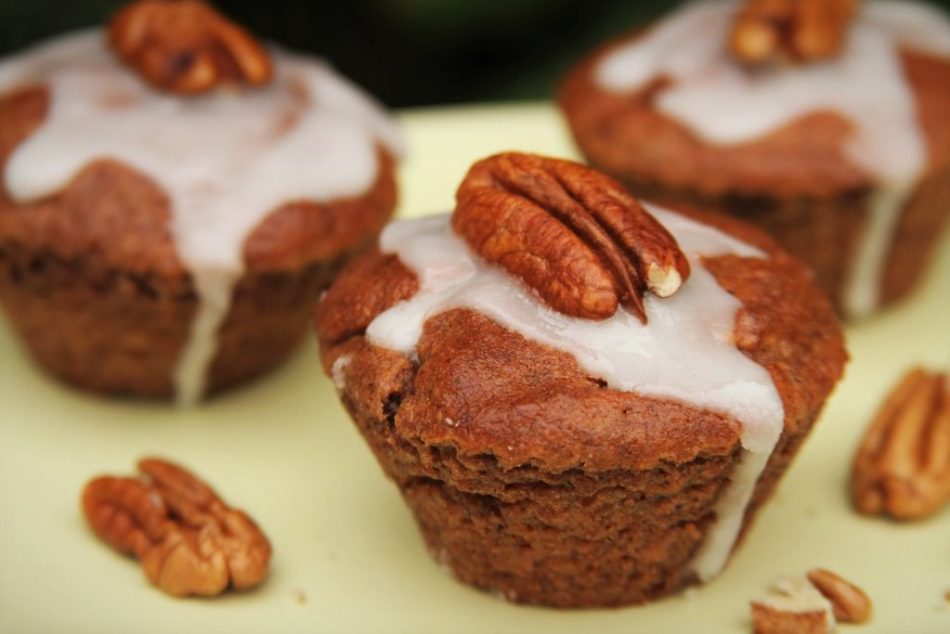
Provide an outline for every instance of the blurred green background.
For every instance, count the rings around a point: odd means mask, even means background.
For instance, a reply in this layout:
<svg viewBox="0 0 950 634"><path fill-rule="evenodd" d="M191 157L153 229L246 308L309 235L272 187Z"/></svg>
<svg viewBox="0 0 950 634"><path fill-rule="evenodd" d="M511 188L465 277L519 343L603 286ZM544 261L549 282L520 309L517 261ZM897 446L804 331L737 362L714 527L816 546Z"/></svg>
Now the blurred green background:
<svg viewBox="0 0 950 634"><path fill-rule="evenodd" d="M278 42L291 49L315 53L329 58L340 70L393 107L522 99L543 99L552 95L557 82L571 64L602 41L646 23L681 3L675 1L635 0L348 0L301 2L274 0L220 0L214 4L263 38ZM7 54L52 35L77 28L103 23L125 0L0 0L0 53ZM950 0L936 2L948 10Z"/></svg>

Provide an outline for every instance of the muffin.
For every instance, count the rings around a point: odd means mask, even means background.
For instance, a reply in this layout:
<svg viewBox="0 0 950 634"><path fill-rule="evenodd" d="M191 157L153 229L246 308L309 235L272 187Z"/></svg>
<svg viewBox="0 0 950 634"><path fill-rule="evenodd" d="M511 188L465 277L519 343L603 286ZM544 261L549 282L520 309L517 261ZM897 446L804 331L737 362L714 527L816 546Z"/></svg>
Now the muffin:
<svg viewBox="0 0 950 634"><path fill-rule="evenodd" d="M175 398L185 404L266 371L288 357L306 333L316 298L343 261L372 242L394 209L396 194L394 167L402 148L398 131L379 106L324 63L260 45L250 35L202 3L146 0L125 7L108 28L64 36L0 63L0 164L4 177L0 195L0 300L10 321L38 363L72 385L106 393Z"/></svg>
<svg viewBox="0 0 950 634"><path fill-rule="evenodd" d="M938 10L913 2L866 2L850 17L832 10L856 4L849 0L784 3L790 10L824 9L828 15L755 16L767 2L714 1L686 4L652 26L604 46L571 71L560 89L559 102L577 144L589 162L649 199L669 203L684 202L731 215L762 227L793 255L809 265L841 314L851 318L865 317L907 295L920 282L950 211L950 23ZM742 58L736 42L750 16L775 29L773 46L785 46L764 59ZM817 34L830 38L837 33L839 47L829 47L818 60L805 55L794 43Z"/></svg>
<svg viewBox="0 0 950 634"><path fill-rule="evenodd" d="M455 214L391 223L382 233L379 246L348 265L318 304L315 317L322 361L347 410L386 473L411 508L430 553L463 581L519 602L561 607L611 606L646 602L718 574L805 438L847 359L834 309L803 266L759 232L727 217L637 202L609 177L577 163L511 152L476 162L458 189Z"/></svg>

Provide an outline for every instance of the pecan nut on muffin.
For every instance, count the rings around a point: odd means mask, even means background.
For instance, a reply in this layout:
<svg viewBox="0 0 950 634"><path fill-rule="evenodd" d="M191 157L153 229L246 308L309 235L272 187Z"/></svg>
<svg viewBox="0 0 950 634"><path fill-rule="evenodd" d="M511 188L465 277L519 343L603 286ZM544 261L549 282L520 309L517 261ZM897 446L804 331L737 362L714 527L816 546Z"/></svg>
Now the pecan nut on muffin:
<svg viewBox="0 0 950 634"><path fill-rule="evenodd" d="M840 312L851 318L866 316L906 295L921 280L950 212L950 23L942 12L914 2L871 1L855 6L855 0L805 0L795 3L712 1L687 4L648 28L610 43L577 66L562 85L559 100L576 142L590 163L624 182L636 193L661 202L685 201L747 220L770 232L784 248L810 266ZM806 43L832 43L810 54ZM790 15L770 15L781 6Z"/></svg>
<svg viewBox="0 0 950 634"><path fill-rule="evenodd" d="M0 63L0 302L34 357L54 374L72 384L102 392L176 398L185 403L263 372L284 360L306 333L316 296L345 258L373 241L395 206L394 166L402 145L397 130L378 105L322 62L264 46L203 3L144 0L120 10L108 28L58 38Z"/></svg>
<svg viewBox="0 0 950 634"><path fill-rule="evenodd" d="M842 371L846 356L835 312L806 269L762 234L732 219L638 203L609 177L577 163L509 152L476 162L459 188L454 215L393 222L382 233L379 248L348 265L317 306L316 321L323 364L362 435L411 508L431 553L466 583L501 593L511 601L566 607L643 603L717 574L798 449Z"/></svg>

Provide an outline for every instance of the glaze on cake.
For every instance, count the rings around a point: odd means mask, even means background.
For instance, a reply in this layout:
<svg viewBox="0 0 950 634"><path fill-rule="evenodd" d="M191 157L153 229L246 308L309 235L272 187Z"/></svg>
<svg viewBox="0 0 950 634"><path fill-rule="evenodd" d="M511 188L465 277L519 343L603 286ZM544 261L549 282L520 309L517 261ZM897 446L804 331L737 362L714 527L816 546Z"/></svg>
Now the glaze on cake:
<svg viewBox="0 0 950 634"><path fill-rule="evenodd" d="M709 579L721 570L737 537L742 518L756 482L781 433L783 416L782 403L767 371L737 351L731 335L739 302L721 288L701 264L701 257L730 254L742 257L764 257L763 252L723 233L656 206L646 205L649 212L666 226L686 253L694 275L672 298L645 297L647 325L623 308L606 322L567 317L549 308L515 279L471 253L451 229L448 216L395 222L386 228L380 238L380 251L394 254L415 273L421 287L412 299L402 302L376 317L365 330L370 343L412 356L426 320L449 309L472 309L526 338L569 353L585 371L615 389L668 398L726 414L742 422L742 446L747 452L737 470L736 483L722 497L716 530L711 532L693 565L701 580ZM335 364L333 376L340 376L341 368Z"/></svg>
<svg viewBox="0 0 950 634"><path fill-rule="evenodd" d="M174 249L190 275L199 304L174 372L175 398L183 404L195 403L204 392L209 365L216 354L216 335L229 312L234 289L245 270L245 246L249 237L274 210L300 201L320 205L364 196L373 190L380 177L379 147L395 157L402 153L401 136L379 107L324 63L273 49L275 77L266 88L246 90L224 88L204 96L184 98L156 92L114 57L99 29L57 39L0 64L0 95L25 85L45 85L50 103L43 121L8 157L3 174L5 190L18 205L44 199L62 191L86 166L103 159L118 161L151 179L167 195Z"/></svg>
<svg viewBox="0 0 950 634"><path fill-rule="evenodd" d="M379 252L369 254L346 269L318 306L317 327L325 369L387 475L396 482L413 511L433 555L464 580L517 601L562 606L615 605L642 602L674 590L691 581L712 579L719 571L803 439L846 358L833 312L804 269L763 237L738 223L693 212L686 215L648 203L645 207L673 234L690 263L692 275L671 298L644 297L646 325L624 307L605 321L570 318L550 308L516 278L479 258L452 230L447 216L394 222L381 234Z"/></svg>
<svg viewBox="0 0 950 634"><path fill-rule="evenodd" d="M902 216L927 178L946 179L947 135L937 113L948 100L945 83L950 76L950 22L941 11L915 2L875 1L865 2L838 56L820 63L775 66L750 70L730 57L727 44L730 28L741 3L725 0L690 2L659 21L642 34L613 44L581 67L566 83L561 99L579 143L594 164L604 165L645 193L712 203L727 212L757 219L770 204L789 217L762 222L808 263L806 248L783 227L794 223L792 205L823 205L830 196L841 196L842 216L851 216L848 196L866 190L861 218L844 220L845 228L825 227L826 234L841 230L840 252L851 259L821 281L851 318L872 314L882 304L882 294L894 295L884 284ZM638 147L616 131L617 155L605 151L611 126L631 129L652 124L657 134ZM625 165L621 147L644 158L672 160L684 168L680 176L649 172L632 159ZM672 133L661 129L669 125L680 127L692 140L663 141ZM613 96L626 96L632 105L626 109L606 104ZM651 109L663 122L647 123L640 109ZM911 68L926 62L944 70L926 69L927 77ZM595 117L606 138L594 139ZM816 256L812 262L822 279L827 276ZM934 223L942 223L939 211L933 211ZM693 161L713 164L691 169ZM697 154L677 161L679 153ZM666 142L674 149L652 147ZM838 120L818 120L831 114ZM930 205L941 210L940 199Z"/></svg>

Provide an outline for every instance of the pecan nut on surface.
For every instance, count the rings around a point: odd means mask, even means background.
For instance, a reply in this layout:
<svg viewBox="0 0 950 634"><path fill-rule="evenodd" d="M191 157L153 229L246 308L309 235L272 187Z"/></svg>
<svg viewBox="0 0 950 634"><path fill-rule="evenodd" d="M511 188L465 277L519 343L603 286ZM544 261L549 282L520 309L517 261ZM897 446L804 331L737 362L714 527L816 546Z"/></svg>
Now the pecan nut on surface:
<svg viewBox="0 0 950 634"><path fill-rule="evenodd" d="M907 374L886 399L867 431L852 464L851 491L853 504L859 512L869 515L887 515L898 520L916 520L934 514L950 501L950 382L946 373L936 373L916 368Z"/></svg>
<svg viewBox="0 0 950 634"><path fill-rule="evenodd" d="M457 204L452 220L453 228L475 252L521 279L552 308L568 316L592 319L607 319L623 304L643 322L647 321L641 297L646 289L663 298L672 295L689 276L689 265L672 235L614 180L586 166L568 161L517 153L503 153L474 163L456 193Z"/></svg>
<svg viewBox="0 0 950 634"><path fill-rule="evenodd" d="M784 577L774 583L765 597L751 602L753 633L758 634L827 634L835 629L836 623L865 623L871 618L872 608L871 600L862 589L827 569L816 568L808 571L804 577Z"/></svg>
<svg viewBox="0 0 950 634"><path fill-rule="evenodd" d="M174 596L202 595L209 596L220 594L230 587L239 590L250 588L260 583L267 574L271 552L270 542L251 518L242 511L228 507L211 488L187 470L164 460L149 458L138 463L142 478L103 476L89 482L83 491L81 504L88 523L98 536L118 551L140 559L148 579L162 590Z"/></svg>
<svg viewBox="0 0 950 634"><path fill-rule="evenodd" d="M834 630L835 622L832 603L825 597L805 578L786 577L778 580L771 586L765 596L750 602L752 621L752 630L754 634L828 634Z"/></svg>
<svg viewBox="0 0 950 634"><path fill-rule="evenodd" d="M731 53L740 61L751 64L761 64L775 61L779 59L801 62L810 62L832 57L840 51L845 41L851 20L859 8L860 0L747 0L735 19L729 43Z"/></svg>
<svg viewBox="0 0 950 634"><path fill-rule="evenodd" d="M136 69L145 80L156 88L182 94L196 94L209 91L222 84L264 85L270 80L272 73L270 58L265 48L244 29L228 20L201 0L138 0L120 10L112 19L108 28L108 36L115 53L128 64Z"/></svg>
<svg viewBox="0 0 950 634"><path fill-rule="evenodd" d="M839 623L864 623L870 619L872 611L872 602L862 589L831 571L821 568L808 570L807 579L831 604L835 618Z"/></svg>

